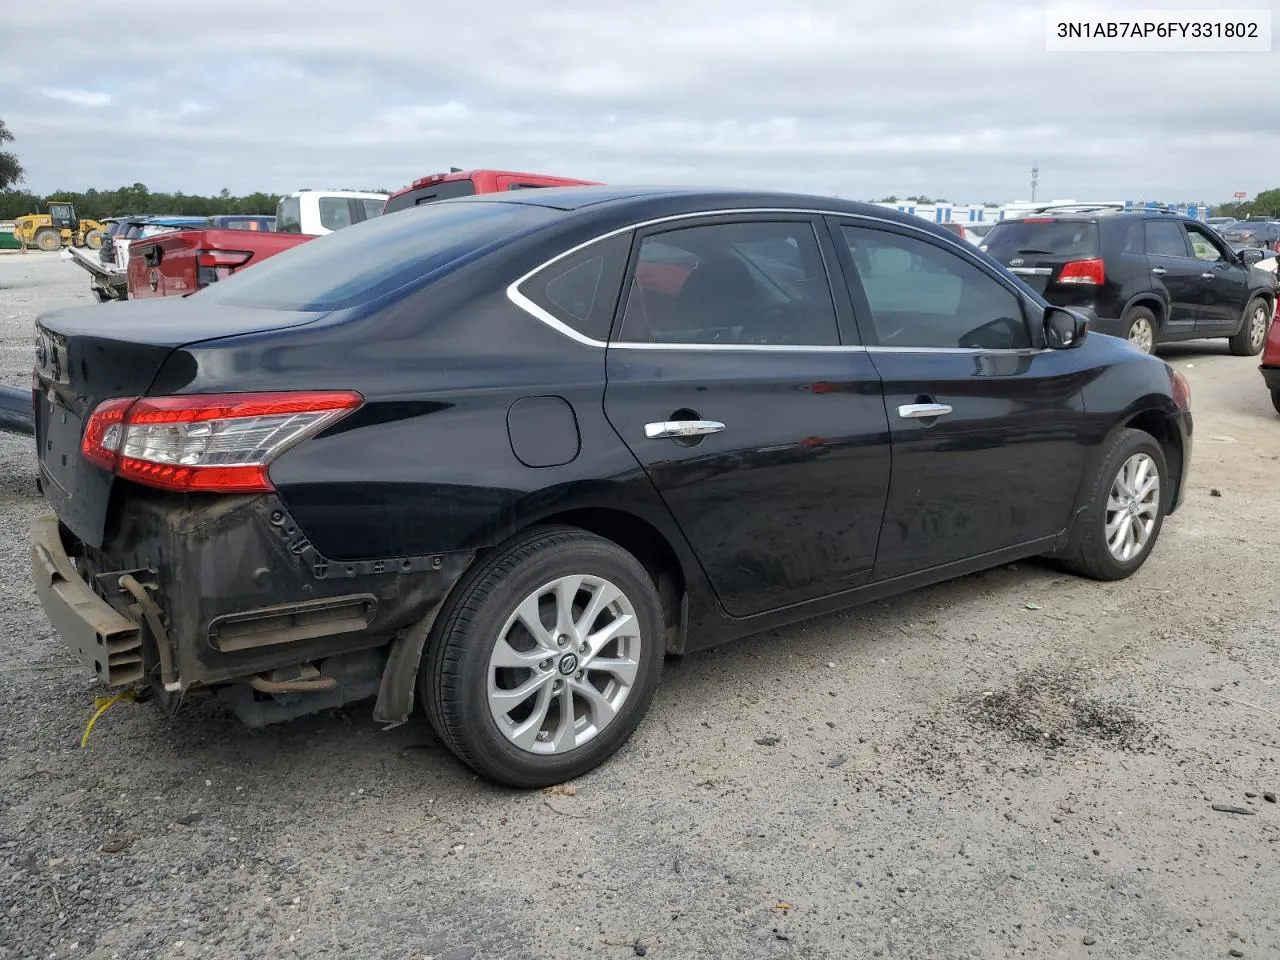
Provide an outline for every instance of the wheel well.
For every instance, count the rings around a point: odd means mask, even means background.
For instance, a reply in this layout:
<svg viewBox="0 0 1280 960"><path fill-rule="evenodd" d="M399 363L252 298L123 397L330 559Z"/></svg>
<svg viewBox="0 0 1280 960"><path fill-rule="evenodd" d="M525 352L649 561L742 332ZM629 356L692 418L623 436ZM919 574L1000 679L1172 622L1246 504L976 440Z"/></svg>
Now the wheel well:
<svg viewBox="0 0 1280 960"><path fill-rule="evenodd" d="M1139 296L1125 308L1126 314L1135 307L1145 307L1151 310L1155 317L1157 326L1163 325L1166 313L1165 306L1159 298L1151 296Z"/></svg>
<svg viewBox="0 0 1280 960"><path fill-rule="evenodd" d="M1177 495L1183 479L1183 453L1181 435L1168 416L1160 411L1150 410L1138 413L1125 422L1124 427L1140 430L1152 436L1160 445L1170 471L1173 488L1169 503L1177 502Z"/></svg>
<svg viewBox="0 0 1280 960"><path fill-rule="evenodd" d="M630 513L606 508L581 508L543 518L539 524L561 524L574 526L616 543L635 557L647 570L658 589L664 615L668 652L679 653L683 646L682 602L687 585L682 564L670 543L657 528Z"/></svg>

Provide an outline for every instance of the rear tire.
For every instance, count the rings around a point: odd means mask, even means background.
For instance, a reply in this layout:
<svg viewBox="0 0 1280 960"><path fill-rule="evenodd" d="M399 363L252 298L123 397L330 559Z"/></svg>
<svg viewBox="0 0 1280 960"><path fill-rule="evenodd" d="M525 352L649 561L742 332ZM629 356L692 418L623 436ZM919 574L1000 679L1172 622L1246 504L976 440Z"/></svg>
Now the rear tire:
<svg viewBox="0 0 1280 960"><path fill-rule="evenodd" d="M545 787L580 776L606 761L631 735L647 712L659 679L664 655L663 617L657 588L641 563L615 543L571 527L546 527L530 530L483 562L458 585L436 624L422 662L418 689L431 725L453 754L488 780L517 788Z"/></svg>
<svg viewBox="0 0 1280 960"><path fill-rule="evenodd" d="M1073 573L1093 579L1107 581L1123 579L1135 573L1143 564L1158 539L1171 490L1167 465L1162 448L1150 434L1134 429L1123 429L1111 442L1091 483L1088 504L1080 520L1084 528L1078 544L1072 553L1061 558L1063 565ZM1155 479L1154 489L1146 489L1153 475Z"/></svg>
<svg viewBox="0 0 1280 960"><path fill-rule="evenodd" d="M1229 351L1236 356L1255 356L1261 351L1266 341L1271 315L1266 300L1261 297L1255 297L1247 304L1240 329L1236 334L1228 339Z"/></svg>
<svg viewBox="0 0 1280 960"><path fill-rule="evenodd" d="M35 235L34 240L36 247L40 250L46 252L53 252L59 250L62 245L61 237L57 231L48 228L37 231Z"/></svg>
<svg viewBox="0 0 1280 960"><path fill-rule="evenodd" d="M1157 320L1153 311L1146 307L1136 306L1127 311L1122 321L1122 325L1127 340L1144 353L1153 353L1157 342L1158 328Z"/></svg>

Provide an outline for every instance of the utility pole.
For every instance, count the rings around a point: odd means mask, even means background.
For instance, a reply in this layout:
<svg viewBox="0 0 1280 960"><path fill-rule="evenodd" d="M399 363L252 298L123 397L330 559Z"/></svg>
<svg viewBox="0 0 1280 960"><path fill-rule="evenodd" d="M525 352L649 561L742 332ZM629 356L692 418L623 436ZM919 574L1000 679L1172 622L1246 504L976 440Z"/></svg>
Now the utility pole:
<svg viewBox="0 0 1280 960"><path fill-rule="evenodd" d="M1031 169L1031 200L1034 202L1036 198L1036 193L1039 176L1039 172L1038 161Z"/></svg>

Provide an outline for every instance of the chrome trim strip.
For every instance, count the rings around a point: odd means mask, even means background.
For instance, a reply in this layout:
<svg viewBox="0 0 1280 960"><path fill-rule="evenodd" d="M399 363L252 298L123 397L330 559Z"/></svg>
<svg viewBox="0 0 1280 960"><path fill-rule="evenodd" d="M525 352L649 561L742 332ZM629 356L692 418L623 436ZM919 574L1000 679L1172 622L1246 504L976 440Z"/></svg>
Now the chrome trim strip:
<svg viewBox="0 0 1280 960"><path fill-rule="evenodd" d="M863 348L867 353L886 354L959 354L1012 356L1025 355L1029 356L1049 352L1049 348L982 348L948 347L944 348L932 347L901 347L873 345Z"/></svg>
<svg viewBox="0 0 1280 960"><path fill-rule="evenodd" d="M592 245L618 235L667 223L710 217L759 214L780 215L792 214L804 217L820 216L880 223L918 233L933 241L941 240L966 254L972 254L971 245L946 232L941 237L919 226L868 214L812 208L778 208L763 207L707 210L677 214L634 223L600 234L540 263L508 285L505 292L509 301L515 306L559 333L583 345L605 349L614 348L633 350L748 350L787 352L801 351L840 352L899 352L986 353L1012 354L1022 352L1042 352L1035 350L986 350L970 348L901 348L853 345L798 346L794 345L662 344L630 342L607 343L582 334L534 303L519 290L520 286L542 270ZM1025 292L1009 285L1006 280L977 258L965 259L972 262L1022 301L1025 297Z"/></svg>
<svg viewBox="0 0 1280 960"><path fill-rule="evenodd" d="M740 351L790 353L794 352L811 353L817 352L830 353L865 353L869 348L859 345L781 345L759 344L696 344L674 343L616 342L608 345L610 349L668 351L676 350L685 351Z"/></svg>
<svg viewBox="0 0 1280 960"><path fill-rule="evenodd" d="M1049 276L1053 272L1052 268L1006 267L1010 272L1016 275L1041 276Z"/></svg>

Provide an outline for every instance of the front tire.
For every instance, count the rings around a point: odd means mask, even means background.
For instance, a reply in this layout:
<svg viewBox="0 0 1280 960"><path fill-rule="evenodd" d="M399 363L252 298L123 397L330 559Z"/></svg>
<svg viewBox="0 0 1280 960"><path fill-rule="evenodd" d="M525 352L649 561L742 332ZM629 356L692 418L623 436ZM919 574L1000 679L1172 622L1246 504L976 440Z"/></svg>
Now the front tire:
<svg viewBox="0 0 1280 960"><path fill-rule="evenodd" d="M97 250L101 247L104 235L102 231L98 230L91 230L84 236L84 244L88 249Z"/></svg>
<svg viewBox="0 0 1280 960"><path fill-rule="evenodd" d="M604 762L630 737L646 713L658 683L664 655L663 617L658 592L645 567L617 544L572 527L546 527L533 529L487 559L459 585L437 622L422 663L419 687L425 710L438 736L461 760L492 782L519 788L544 787L578 777Z"/></svg>
<svg viewBox="0 0 1280 960"><path fill-rule="evenodd" d="M1153 353L1156 345L1158 325L1155 314L1147 307L1137 306L1127 312L1122 323L1126 338L1130 343L1145 353Z"/></svg>
<svg viewBox="0 0 1280 960"><path fill-rule="evenodd" d="M1259 353L1266 341L1271 316L1266 300L1260 297L1255 297L1247 305L1240 330L1228 340L1229 350L1233 356L1253 356Z"/></svg>
<svg viewBox="0 0 1280 960"><path fill-rule="evenodd" d="M1140 430L1124 429L1111 442L1093 479L1087 507L1081 519L1084 531L1073 553L1062 558L1064 566L1073 573L1098 580L1111 581L1127 578L1142 566L1157 541L1171 491L1168 470L1163 450L1152 436Z"/></svg>
<svg viewBox="0 0 1280 960"><path fill-rule="evenodd" d="M34 241L37 248L44 252L53 252L59 250L62 245L62 240L57 231L50 229L39 230L35 235Z"/></svg>

